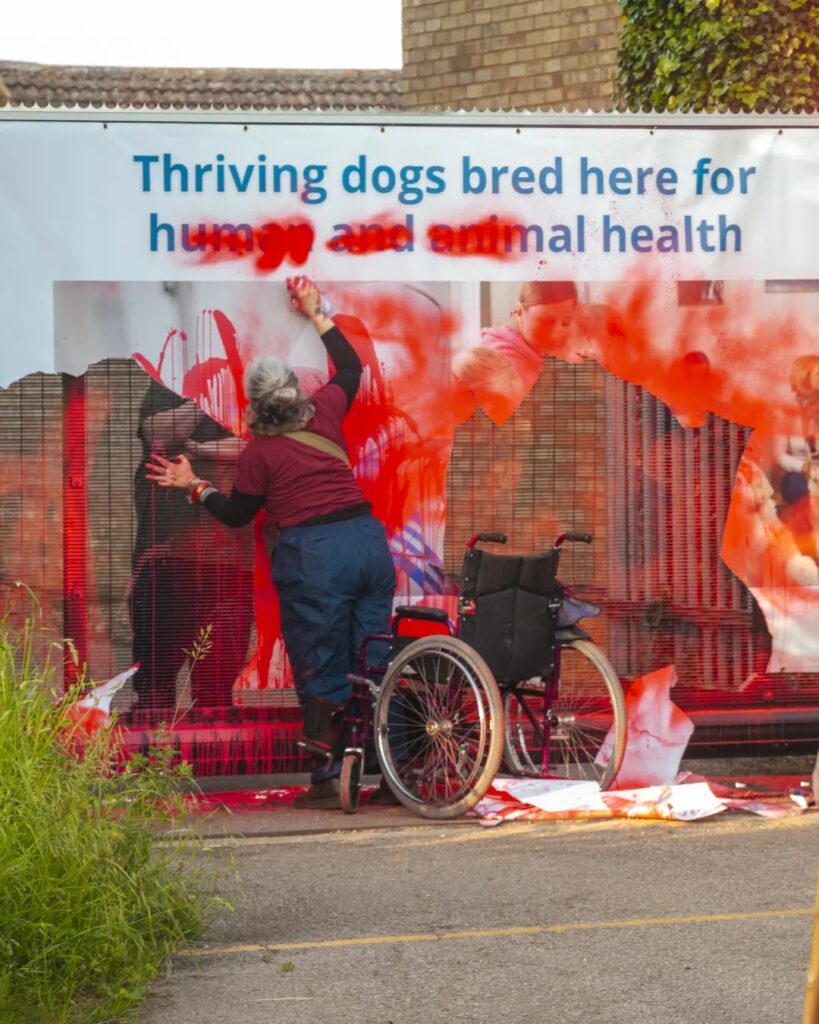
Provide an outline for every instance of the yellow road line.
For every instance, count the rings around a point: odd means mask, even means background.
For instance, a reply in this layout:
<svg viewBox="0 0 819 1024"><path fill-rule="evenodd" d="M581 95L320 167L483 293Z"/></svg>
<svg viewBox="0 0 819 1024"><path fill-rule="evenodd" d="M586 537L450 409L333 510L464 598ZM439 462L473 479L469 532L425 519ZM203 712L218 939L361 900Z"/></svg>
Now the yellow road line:
<svg viewBox="0 0 819 1024"><path fill-rule="evenodd" d="M454 931L435 933L418 933L298 942L204 947L180 951L179 956L217 956L247 953L321 949L473 939L510 937L539 934L556 934L603 929L685 925L732 921L802 917L812 915L815 908L783 908L783 909L714 914L632 919L529 926L481 930Z"/></svg>
<svg viewBox="0 0 819 1024"><path fill-rule="evenodd" d="M684 925L728 921L807 916L813 913L813 908L788 908L777 910L738 912L732 913L633 919L603 922L576 923L548 926L542 929L546 932L557 933L598 929L657 926L666 925Z"/></svg>

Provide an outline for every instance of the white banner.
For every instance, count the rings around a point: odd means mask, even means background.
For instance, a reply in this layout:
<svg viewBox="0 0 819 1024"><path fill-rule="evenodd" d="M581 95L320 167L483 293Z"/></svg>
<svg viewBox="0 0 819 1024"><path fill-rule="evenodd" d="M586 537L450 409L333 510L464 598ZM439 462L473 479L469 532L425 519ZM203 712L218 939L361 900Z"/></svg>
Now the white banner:
<svg viewBox="0 0 819 1024"><path fill-rule="evenodd" d="M818 121L812 119L686 118L486 116L291 115L213 116L167 113L65 114L8 110L0 113L0 387L36 371L78 374L105 357L135 357L156 383L196 402L228 431L243 435L241 371L254 356L273 351L296 367L307 391L326 378L326 356L316 337L289 313L283 279L301 272L317 279L368 370L348 439L359 479L389 531L402 599L454 602L454 588L441 572L445 479L456 426L479 409L500 428L512 417L554 359L597 362L607 371L658 396L685 428L698 428L711 413L753 428L728 507L708 529L722 532L722 559L755 595L772 635L769 671L814 671L819 662L819 306ZM520 465L495 465L495 486L514 486ZM708 580L715 565L702 563L696 573ZM533 451L541 438L530 424Z"/></svg>
<svg viewBox="0 0 819 1024"><path fill-rule="evenodd" d="M523 116L497 126L466 115L413 124L408 116L393 124L322 116L313 123L222 123L210 118L181 123L147 112L144 119L71 121L44 113L0 114L0 294L4 315L0 386L34 371L83 370L83 352L53 354L53 285L63 281L164 281L281 279L303 265L319 280L369 281L566 279L603 282L646 273L653 278L738 280L811 277L819 226L814 170L819 164L819 135L810 127L673 128L668 118L655 128L635 127L625 118L597 127L565 127Z"/></svg>

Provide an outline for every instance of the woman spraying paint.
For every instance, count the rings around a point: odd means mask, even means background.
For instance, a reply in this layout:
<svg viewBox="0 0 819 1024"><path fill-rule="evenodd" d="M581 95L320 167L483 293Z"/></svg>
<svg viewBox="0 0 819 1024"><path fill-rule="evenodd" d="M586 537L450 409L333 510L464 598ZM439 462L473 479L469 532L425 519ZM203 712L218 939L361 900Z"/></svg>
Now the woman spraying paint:
<svg viewBox="0 0 819 1024"><path fill-rule="evenodd" d="M374 518L349 465L341 424L358 391L363 366L358 355L322 307L322 298L315 284L302 278L288 281L293 309L313 323L335 368L334 376L309 399L304 393L293 370L269 355L250 363L244 375L252 437L238 459L235 483L230 496L221 493L209 482L196 477L185 455L172 461L157 455L148 466L148 478L163 487L187 488L189 498L228 526L244 527L262 507L279 529L271 572L280 597L283 635L304 717L306 738L328 743L333 739L335 714L351 689L346 676L356 670L358 649L365 635L387 632L396 578L383 525ZM338 765L315 769L301 806L338 808Z"/></svg>

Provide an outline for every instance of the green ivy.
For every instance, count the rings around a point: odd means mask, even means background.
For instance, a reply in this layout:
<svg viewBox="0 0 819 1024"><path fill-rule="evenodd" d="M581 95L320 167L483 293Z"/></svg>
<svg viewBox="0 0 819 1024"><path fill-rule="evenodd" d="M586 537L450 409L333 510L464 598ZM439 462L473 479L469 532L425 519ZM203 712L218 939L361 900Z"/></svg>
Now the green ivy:
<svg viewBox="0 0 819 1024"><path fill-rule="evenodd" d="M819 107L819 5L816 0L620 0L623 26L618 57L618 101L633 108L647 106L657 110L730 108L740 110L786 110Z"/></svg>

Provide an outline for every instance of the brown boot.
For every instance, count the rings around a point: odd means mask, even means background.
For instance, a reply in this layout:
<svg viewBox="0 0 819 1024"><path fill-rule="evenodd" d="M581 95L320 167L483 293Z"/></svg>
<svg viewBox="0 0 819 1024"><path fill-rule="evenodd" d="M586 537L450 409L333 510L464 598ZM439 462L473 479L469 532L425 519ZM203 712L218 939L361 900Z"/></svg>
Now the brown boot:
<svg viewBox="0 0 819 1024"><path fill-rule="evenodd" d="M304 719L303 732L306 739L316 741L330 747L335 743L338 737L340 721L344 706L321 698L313 698L307 702L304 708Z"/></svg>

